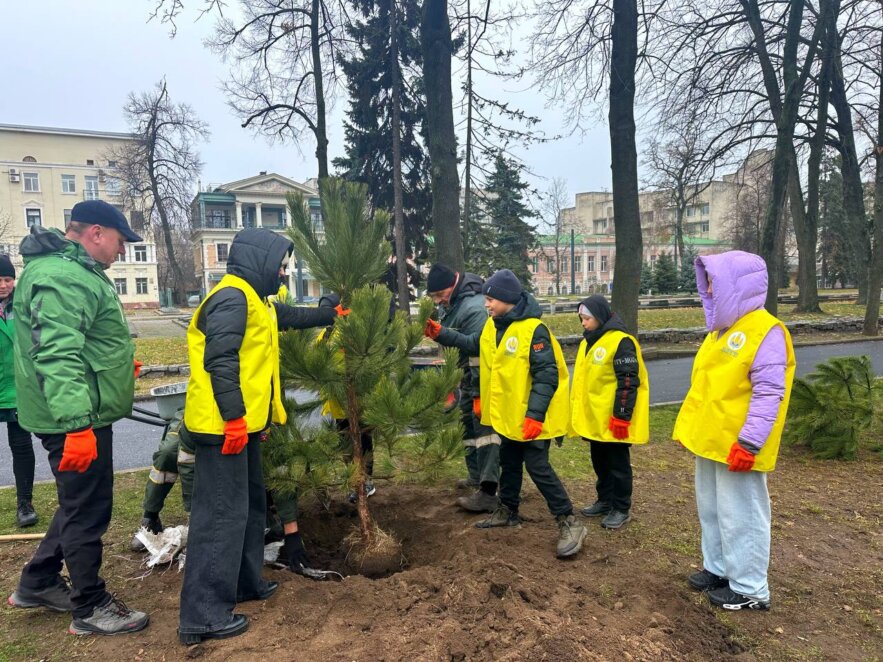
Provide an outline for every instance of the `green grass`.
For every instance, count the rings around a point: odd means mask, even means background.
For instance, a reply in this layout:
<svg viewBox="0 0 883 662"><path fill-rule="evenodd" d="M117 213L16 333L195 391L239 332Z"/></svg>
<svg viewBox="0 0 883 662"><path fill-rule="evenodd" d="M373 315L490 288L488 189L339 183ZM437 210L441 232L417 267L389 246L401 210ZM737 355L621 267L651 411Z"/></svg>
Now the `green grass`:
<svg viewBox="0 0 883 662"><path fill-rule="evenodd" d="M141 361L146 365L171 365L184 364L188 362L186 338L179 337L171 338L135 338L135 358Z"/></svg>

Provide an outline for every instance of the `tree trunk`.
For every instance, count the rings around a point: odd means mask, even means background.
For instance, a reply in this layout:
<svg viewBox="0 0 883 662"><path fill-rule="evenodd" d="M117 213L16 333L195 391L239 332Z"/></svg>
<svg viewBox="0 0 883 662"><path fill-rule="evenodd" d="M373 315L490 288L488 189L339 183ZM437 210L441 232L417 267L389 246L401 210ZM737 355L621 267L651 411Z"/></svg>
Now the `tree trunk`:
<svg viewBox="0 0 883 662"><path fill-rule="evenodd" d="M398 13L397 0L391 0L390 5L390 70L392 74L392 147L394 203L394 228L396 255L396 270L399 308L410 318L410 301L407 278L407 254L405 238L401 162L400 71L398 52Z"/></svg>
<svg viewBox="0 0 883 662"><path fill-rule="evenodd" d="M679 206L676 210L676 226L675 230L676 246L677 255L674 256L674 260L676 267L680 267L681 271L685 268L691 268L692 265L684 265L683 261L685 253L685 248L683 227L684 209Z"/></svg>
<svg viewBox="0 0 883 662"><path fill-rule="evenodd" d="M452 45L447 0L424 0L421 25L421 38L426 106L426 139L429 156L432 188L432 220L437 260L457 271L464 271L464 259L459 218L459 179L457 170L456 137L454 128L451 74Z"/></svg>
<svg viewBox="0 0 883 662"><path fill-rule="evenodd" d="M366 465L366 457L363 451L361 440L361 433L360 410L355 390L351 383L346 385L347 406L347 413L350 439L353 447L353 458L357 467L357 479L356 490L360 532L363 545L367 548L371 541L374 530L374 523L368 507L367 497L365 486L367 476Z"/></svg>
<svg viewBox="0 0 883 662"><path fill-rule="evenodd" d="M609 125L611 144L611 164L616 256L612 305L632 333L638 330L638 303L643 246L639 210L636 145L634 116L635 74L637 54L638 13L636 0L613 0L613 17L610 65L610 90Z"/></svg>
<svg viewBox="0 0 883 662"><path fill-rule="evenodd" d="M312 0L310 19L310 27L313 73L316 98L316 120L314 133L316 141L316 155L318 166L318 174L319 180L328 177L328 158L327 154L328 142L326 127L326 114L320 44L321 4L320 0Z"/></svg>
<svg viewBox="0 0 883 662"><path fill-rule="evenodd" d="M883 85L879 85L878 90L878 118L877 137L874 152L876 164L874 195L874 227L873 234L874 238L873 255L869 272L868 293L868 298L863 329L864 334L870 336L878 336L878 324L880 309L880 303L881 281L883 281ZM880 59L878 63L879 71L883 72L883 40L880 42Z"/></svg>
<svg viewBox="0 0 883 662"><path fill-rule="evenodd" d="M798 251L798 266L797 285L799 289L797 306L795 310L801 312L821 312L818 303L818 295L816 279L816 257L817 229L816 220L806 213L804 206L802 189L796 164L796 155L792 153L792 167L789 177L789 198L791 211ZM815 189L818 190L818 163L816 162L815 178L816 176ZM812 178L812 166L810 166L810 181ZM816 207L819 202L816 196Z"/></svg>
<svg viewBox="0 0 883 662"><path fill-rule="evenodd" d="M471 167L472 163L472 141L473 103L472 72L473 68L472 51L472 35L471 0L467 0L467 46L468 50L467 57L467 71L466 94L467 109L466 126L466 139L464 173L464 187L463 226L462 241L464 257L464 266L469 257L469 237L471 217L472 191Z"/></svg>
<svg viewBox="0 0 883 662"><path fill-rule="evenodd" d="M149 141L147 158L148 164L147 170L153 202L160 218L161 232L165 246L168 263L173 275L173 284L175 303L186 303L186 288L184 275L175 253L170 220L156 178L152 144L156 141L154 136Z"/></svg>

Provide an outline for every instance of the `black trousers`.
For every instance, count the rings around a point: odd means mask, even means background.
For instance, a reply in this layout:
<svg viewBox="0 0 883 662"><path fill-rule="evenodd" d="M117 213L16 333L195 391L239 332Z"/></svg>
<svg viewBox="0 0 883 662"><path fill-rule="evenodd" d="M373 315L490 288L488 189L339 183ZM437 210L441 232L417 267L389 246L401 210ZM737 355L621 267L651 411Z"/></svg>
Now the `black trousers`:
<svg viewBox="0 0 883 662"><path fill-rule="evenodd" d="M633 485L633 478L630 460L630 443L602 442L590 440L590 445L592 464L597 476L596 488L599 501L609 503L614 510L625 512L630 511Z"/></svg>
<svg viewBox="0 0 883 662"><path fill-rule="evenodd" d="M22 572L21 583L23 587L37 589L54 583L62 568L62 560L66 564L73 588L71 595L74 617L81 618L91 615L93 608L105 603L109 596L99 572L102 562L102 536L106 531L111 518L113 490L112 429L108 426L94 430L97 440L98 457L83 474L72 471L59 472L58 467L63 453L65 434L37 435L47 452L50 466L56 481L58 506L46 534L33 557Z"/></svg>
<svg viewBox="0 0 883 662"><path fill-rule="evenodd" d="M32 501L35 470L35 457L31 435L18 424L14 418L6 421L8 437L8 441L12 457L13 473L15 478L17 501Z"/></svg>
<svg viewBox="0 0 883 662"><path fill-rule="evenodd" d="M221 451L224 437L191 433L196 452L195 471L186 559L180 603L180 632L185 633L202 633L220 629L230 624L235 603L257 596L267 585L261 576L266 518L266 497L261 462L261 444L258 433L249 434L249 442L238 455L223 455Z"/></svg>
<svg viewBox="0 0 883 662"><path fill-rule="evenodd" d="M516 441L501 436L500 459L501 470L499 488L500 501L512 511L517 511L520 503L520 494L523 477L523 469L525 469L545 499L552 516L568 515L573 512L572 504L563 485L549 462L550 440Z"/></svg>

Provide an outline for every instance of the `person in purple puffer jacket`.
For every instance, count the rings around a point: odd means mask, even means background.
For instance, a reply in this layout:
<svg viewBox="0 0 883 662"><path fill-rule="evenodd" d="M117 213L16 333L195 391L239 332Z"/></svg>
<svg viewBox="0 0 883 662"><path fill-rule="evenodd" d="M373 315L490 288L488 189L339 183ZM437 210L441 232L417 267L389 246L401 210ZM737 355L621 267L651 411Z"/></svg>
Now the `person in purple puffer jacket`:
<svg viewBox="0 0 883 662"><path fill-rule="evenodd" d="M696 455L695 490L701 529L703 569L687 578L692 588L707 592L712 604L730 610L748 609L769 610L770 594L767 578L769 561L771 512L766 473L774 470L796 365L790 334L781 322L763 309L768 287L767 268L762 257L738 250L720 254L698 257L695 264L698 291L703 303L708 333L696 356L689 391L679 413L672 436Z"/></svg>

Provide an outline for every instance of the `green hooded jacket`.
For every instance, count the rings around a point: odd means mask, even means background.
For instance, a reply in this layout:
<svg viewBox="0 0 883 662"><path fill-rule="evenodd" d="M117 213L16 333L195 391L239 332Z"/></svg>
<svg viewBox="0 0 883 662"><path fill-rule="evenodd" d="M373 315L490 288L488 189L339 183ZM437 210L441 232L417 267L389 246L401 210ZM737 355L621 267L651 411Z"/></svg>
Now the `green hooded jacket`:
<svg viewBox="0 0 883 662"><path fill-rule="evenodd" d="M14 289L13 292L4 303L4 314L0 315L0 409L14 409L16 404L13 353L14 329L14 316L12 306L14 299ZM7 420L0 416L0 421Z"/></svg>
<svg viewBox="0 0 883 662"><path fill-rule="evenodd" d="M93 260L80 244L66 239L59 230L33 227L30 235L21 241L20 250L25 266L16 288L14 305L15 321L15 370L19 424L29 431L48 434L108 425L131 413L134 392L134 346L115 287L104 273L103 266Z"/></svg>

